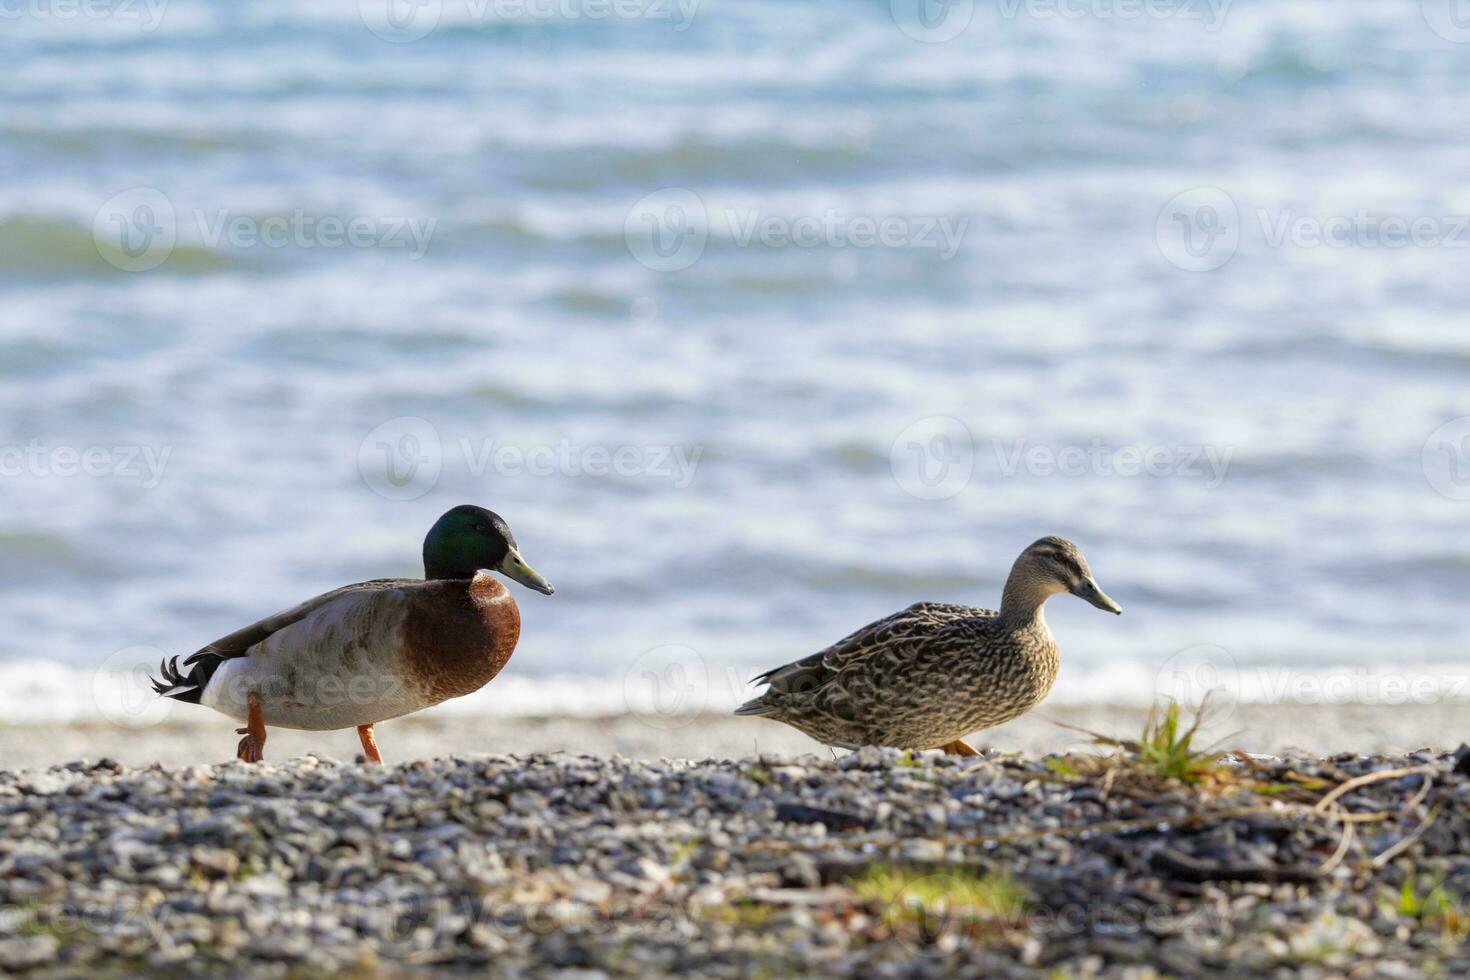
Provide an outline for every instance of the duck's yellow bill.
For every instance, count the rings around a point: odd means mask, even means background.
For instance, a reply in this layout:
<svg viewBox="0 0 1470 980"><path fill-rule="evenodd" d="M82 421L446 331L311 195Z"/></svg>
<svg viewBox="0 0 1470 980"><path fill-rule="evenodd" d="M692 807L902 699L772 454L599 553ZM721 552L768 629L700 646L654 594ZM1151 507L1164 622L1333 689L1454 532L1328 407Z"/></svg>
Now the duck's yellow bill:
<svg viewBox="0 0 1470 980"><path fill-rule="evenodd" d="M517 548L511 548L498 567L498 571L515 581L543 594L550 595L554 593L554 587L523 559Z"/></svg>

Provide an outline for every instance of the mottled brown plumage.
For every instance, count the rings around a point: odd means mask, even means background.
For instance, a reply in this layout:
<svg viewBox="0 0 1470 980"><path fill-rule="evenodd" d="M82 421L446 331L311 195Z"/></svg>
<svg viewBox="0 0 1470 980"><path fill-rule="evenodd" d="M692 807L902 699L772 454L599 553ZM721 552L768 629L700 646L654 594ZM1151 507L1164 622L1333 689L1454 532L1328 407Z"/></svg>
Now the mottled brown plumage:
<svg viewBox="0 0 1470 980"><path fill-rule="evenodd" d="M1078 548L1059 537L1046 537L1029 546L1016 561L1004 588L1000 612L962 605L922 602L860 629L827 649L756 677L769 688L735 712L780 720L827 744L847 748L875 745L920 749L954 746L967 734L1014 719L1041 701L1048 693L1060 668L1057 646L1041 610L1049 596L1068 591L1110 612L1122 611L1097 586Z"/></svg>

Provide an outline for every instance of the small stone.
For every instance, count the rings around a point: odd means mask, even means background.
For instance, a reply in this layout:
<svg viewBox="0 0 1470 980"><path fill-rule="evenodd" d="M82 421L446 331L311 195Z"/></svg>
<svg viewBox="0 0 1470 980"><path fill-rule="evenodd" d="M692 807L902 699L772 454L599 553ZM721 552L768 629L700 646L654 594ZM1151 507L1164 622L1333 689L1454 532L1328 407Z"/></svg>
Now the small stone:
<svg viewBox="0 0 1470 980"><path fill-rule="evenodd" d="M883 750L873 746L864 746L858 750L840 759L837 764L841 769L848 770L852 769L871 770L883 768L884 762Z"/></svg>
<svg viewBox="0 0 1470 980"><path fill-rule="evenodd" d="M23 792L38 795L50 795L64 791L68 784L66 780L60 776L49 772L33 772L21 780L20 787Z"/></svg>
<svg viewBox="0 0 1470 980"><path fill-rule="evenodd" d="M56 937L49 935L36 935L4 939L0 939L0 967L9 970L31 969L48 964L55 960L59 949L59 942Z"/></svg>
<svg viewBox="0 0 1470 980"><path fill-rule="evenodd" d="M576 901L592 905L599 905L607 900L612 894L612 887L605 882L592 879L581 879L575 884L569 896Z"/></svg>
<svg viewBox="0 0 1470 980"><path fill-rule="evenodd" d="M195 848L190 854L190 864L204 873L207 877L218 878L225 878L233 876L239 868L239 858L232 852L217 849L203 848Z"/></svg>
<svg viewBox="0 0 1470 980"><path fill-rule="evenodd" d="M905 860L920 863L934 863L943 862L945 855L945 847L940 841L918 839L904 841L900 848L901 853Z"/></svg>

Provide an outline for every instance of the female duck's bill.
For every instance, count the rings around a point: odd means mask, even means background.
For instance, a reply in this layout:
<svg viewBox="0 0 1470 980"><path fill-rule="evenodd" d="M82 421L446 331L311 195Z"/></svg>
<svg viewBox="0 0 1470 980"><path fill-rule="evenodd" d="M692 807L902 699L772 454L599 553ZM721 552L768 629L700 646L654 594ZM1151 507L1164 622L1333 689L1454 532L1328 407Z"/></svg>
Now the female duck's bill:
<svg viewBox="0 0 1470 980"><path fill-rule="evenodd" d="M1001 612L1003 616L1008 612L1031 611L1050 594L1065 591L1105 611L1121 615L1122 607L1101 590L1094 578L1085 558L1075 544L1061 537L1047 536L1032 543L1017 560L1007 583Z"/></svg>
<svg viewBox="0 0 1470 980"><path fill-rule="evenodd" d="M1098 587L1097 583L1090 579L1078 584L1070 590L1072 594L1086 601L1100 609L1121 615L1122 611L1121 607Z"/></svg>

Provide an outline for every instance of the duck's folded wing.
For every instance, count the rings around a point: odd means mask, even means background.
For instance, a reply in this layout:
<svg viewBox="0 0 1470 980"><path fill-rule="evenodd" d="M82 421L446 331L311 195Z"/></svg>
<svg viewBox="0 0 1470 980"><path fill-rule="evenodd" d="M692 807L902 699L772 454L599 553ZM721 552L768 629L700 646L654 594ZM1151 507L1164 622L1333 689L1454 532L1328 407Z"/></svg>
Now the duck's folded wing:
<svg viewBox="0 0 1470 980"><path fill-rule="evenodd" d="M217 657L224 659L249 655L250 649L282 629L304 619L319 609L347 594L368 591L374 592L407 585L417 584L417 580L401 579L379 579L348 585L317 596L294 607L265 618L217 640L191 655L182 662L186 667L207 657Z"/></svg>
<svg viewBox="0 0 1470 980"><path fill-rule="evenodd" d="M855 663L869 659L877 652L888 650L896 652L908 641L928 639L958 620L995 615L992 611L958 604L920 602L890 616L865 626L817 654L827 668L835 673L840 673Z"/></svg>
<svg viewBox="0 0 1470 980"><path fill-rule="evenodd" d="M856 663L868 660L881 651L901 656L903 641L930 637L956 620L995 616L993 611L959 604L920 602L894 614L864 626L823 650L755 677L751 683L767 683L772 691L783 694L813 691Z"/></svg>
<svg viewBox="0 0 1470 980"><path fill-rule="evenodd" d="M161 679L153 679L154 690L161 696L198 704L203 691L220 666L231 659L249 656L253 649L278 632L305 619L332 602L352 593L381 591L402 586L416 584L417 580L401 579L381 579L352 584L322 594L291 608L267 617L217 640L184 658L181 670L178 656L160 663Z"/></svg>
<svg viewBox="0 0 1470 980"><path fill-rule="evenodd" d="M859 655L851 652L812 694L811 707L814 711L849 722L868 716L874 709L906 703L918 706L944 694L950 670L956 659L975 647L977 629L973 614L920 622L915 620L905 632L891 631L883 641L872 644Z"/></svg>

